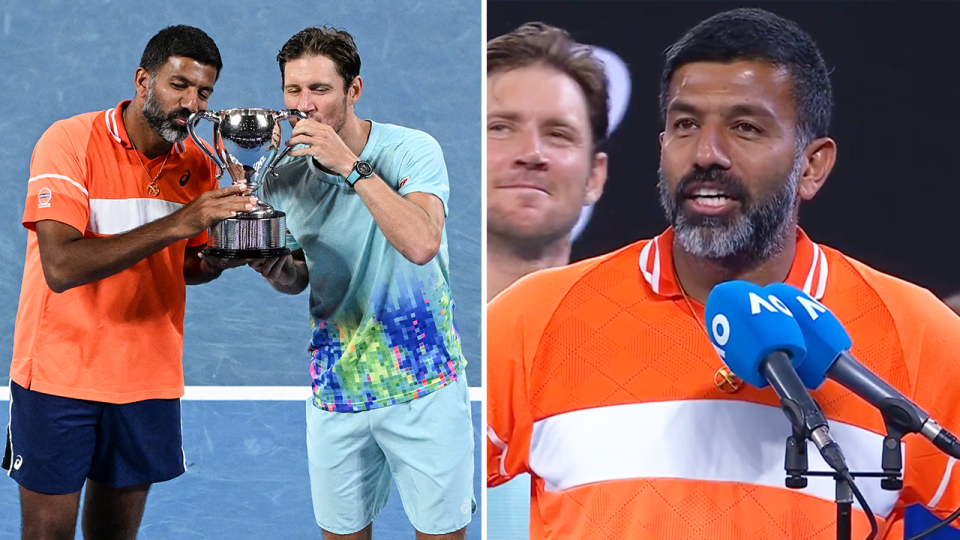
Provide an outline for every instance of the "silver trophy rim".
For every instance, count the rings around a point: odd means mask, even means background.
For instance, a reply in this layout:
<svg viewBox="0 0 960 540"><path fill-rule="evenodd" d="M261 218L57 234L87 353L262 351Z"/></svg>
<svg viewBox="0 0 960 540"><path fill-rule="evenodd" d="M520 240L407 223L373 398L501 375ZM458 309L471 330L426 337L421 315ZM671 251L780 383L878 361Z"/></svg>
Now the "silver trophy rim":
<svg viewBox="0 0 960 540"><path fill-rule="evenodd" d="M217 113L223 116L234 115L251 115L267 113L275 113L279 112L272 109L260 108L234 108L230 109L223 109Z"/></svg>

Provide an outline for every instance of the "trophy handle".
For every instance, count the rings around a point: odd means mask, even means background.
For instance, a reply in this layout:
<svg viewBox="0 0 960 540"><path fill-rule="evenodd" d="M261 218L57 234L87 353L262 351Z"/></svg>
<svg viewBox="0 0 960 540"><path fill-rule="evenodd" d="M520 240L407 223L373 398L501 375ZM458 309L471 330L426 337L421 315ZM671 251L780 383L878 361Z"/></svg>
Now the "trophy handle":
<svg viewBox="0 0 960 540"><path fill-rule="evenodd" d="M278 123L291 117L295 116L303 119L307 119L307 115L301 111L296 109L288 109L286 110L277 111L274 120ZM293 148L292 146L288 146L276 157L272 160L267 170L273 178L280 176L275 172L274 168L288 153Z"/></svg>
<svg viewBox="0 0 960 540"><path fill-rule="evenodd" d="M211 153L204 143L196 133L195 128L196 124L202 119L206 119L215 123L214 135L214 144L216 144L216 128L219 124L220 118L215 112L204 110L195 112L188 118L187 125L187 129L190 136L196 144L218 167L217 180L220 180L225 169L226 165L216 152Z"/></svg>

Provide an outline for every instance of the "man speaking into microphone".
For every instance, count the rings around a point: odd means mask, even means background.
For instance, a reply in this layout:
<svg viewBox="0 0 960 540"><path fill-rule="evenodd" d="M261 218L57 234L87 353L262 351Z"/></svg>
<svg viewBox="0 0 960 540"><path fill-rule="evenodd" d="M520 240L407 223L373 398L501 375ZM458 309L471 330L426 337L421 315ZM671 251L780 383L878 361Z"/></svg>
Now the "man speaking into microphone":
<svg viewBox="0 0 960 540"><path fill-rule="evenodd" d="M527 275L488 305L488 486L496 486L520 474L531 474L531 539L577 538L738 539L743 538L836 539L836 507L832 485L812 480L805 489L785 487L784 442L792 432L774 391L749 385L729 372L710 343L704 321L704 303L716 284L739 279L763 286L781 281L794 286L831 309L852 337L852 356L952 432L960 432L960 362L960 319L931 293L873 269L809 238L798 225L799 203L813 199L826 182L837 158L837 143L829 137L833 96L828 71L818 47L798 25L760 9L740 9L717 14L691 29L667 51L661 83L660 199L670 226L660 235L595 259ZM960 481L952 477L954 462L921 436L904 437L903 489L888 492L875 477L855 480L879 523L879 538L900 538L905 505L923 505L942 519L960 504ZM878 410L832 380L813 392L852 470L879 471L886 427ZM864 538L870 530L865 513L857 504L851 517L853 538Z"/></svg>

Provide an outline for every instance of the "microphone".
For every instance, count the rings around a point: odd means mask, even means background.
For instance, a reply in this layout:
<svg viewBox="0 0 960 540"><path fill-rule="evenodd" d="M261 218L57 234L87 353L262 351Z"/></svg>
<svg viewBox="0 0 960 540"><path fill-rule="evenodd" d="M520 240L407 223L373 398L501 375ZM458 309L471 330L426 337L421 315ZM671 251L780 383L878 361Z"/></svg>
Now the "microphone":
<svg viewBox="0 0 960 540"><path fill-rule="evenodd" d="M771 386L780 399L780 405L795 431L812 440L829 466L841 473L848 471L843 454L830 433L827 420L795 371L795 366L802 365L806 352L803 336L789 309L776 297L765 292L761 287L745 281L732 281L718 284L709 294L706 305L705 319L709 337L719 355L733 372L746 382L758 388Z"/></svg>
<svg viewBox="0 0 960 540"><path fill-rule="evenodd" d="M956 459L960 459L960 443L954 435L941 427L925 412L885 381L865 367L847 352L853 344L851 338L834 314L819 302L800 290L788 284L779 283L767 286L763 291L778 298L794 313L795 319L803 335L807 348L806 360L796 370L807 389L816 389L828 378L832 379L878 409L889 427L898 430L902 434L919 433L932 442L939 450Z"/></svg>

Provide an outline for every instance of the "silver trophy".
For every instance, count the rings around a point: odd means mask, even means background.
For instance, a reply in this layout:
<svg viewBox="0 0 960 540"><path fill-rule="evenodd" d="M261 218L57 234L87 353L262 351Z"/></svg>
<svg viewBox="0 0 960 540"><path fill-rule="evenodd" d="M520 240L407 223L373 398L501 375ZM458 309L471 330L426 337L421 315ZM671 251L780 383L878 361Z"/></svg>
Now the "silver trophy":
<svg viewBox="0 0 960 540"><path fill-rule="evenodd" d="M285 214L260 200L257 194L266 174L273 173L273 168L292 147L279 152L280 138L280 122L294 116L306 119L306 114L298 110L275 110L252 108L219 110L219 112L199 111L191 115L187 123L188 134L200 148L218 167L217 180L221 178L225 170L229 172L233 185L245 184L257 199L257 206L250 212L243 212L219 222L209 228L207 246L203 253L210 256L227 258L253 259L279 257L291 252L286 246ZM196 125L202 118L213 122L212 152L196 133Z"/></svg>

